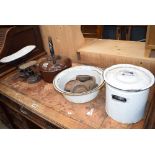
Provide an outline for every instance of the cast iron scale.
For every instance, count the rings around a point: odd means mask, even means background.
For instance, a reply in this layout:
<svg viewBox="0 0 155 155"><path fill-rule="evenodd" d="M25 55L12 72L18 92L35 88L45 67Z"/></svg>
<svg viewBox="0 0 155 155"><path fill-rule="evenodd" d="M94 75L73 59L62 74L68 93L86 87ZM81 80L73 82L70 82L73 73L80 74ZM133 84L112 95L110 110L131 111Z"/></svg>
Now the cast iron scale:
<svg viewBox="0 0 155 155"><path fill-rule="evenodd" d="M41 78L40 74L38 70L37 62L35 61L30 61L26 63L21 65L18 67L19 71L19 77L23 78L24 80L31 84L34 83L35 83L41 80Z"/></svg>
<svg viewBox="0 0 155 155"><path fill-rule="evenodd" d="M18 66L21 64L33 59L37 59L47 54L44 49L39 26L35 26L31 25L27 26L22 25L16 26L18 25L4 25L0 26L0 59L2 59L6 57L16 53L18 50L19 54L18 52L19 55L16 54L16 58L23 53L19 50L25 47L26 48L33 48L35 45L35 48L30 52L26 54L19 58L12 61L6 62L1 62L0 60L0 78L2 77L11 71L12 71Z"/></svg>
<svg viewBox="0 0 155 155"><path fill-rule="evenodd" d="M7 64L12 63L13 66L16 67L19 72L19 77L24 79L24 81L27 81L29 83L34 83L38 82L41 78L39 73L37 65L37 61L30 61L26 63L19 65L14 65L12 62L14 62L32 52L36 47L35 45L30 45L28 46L27 46L8 56L4 57L1 60L0 58L0 63L5 64Z"/></svg>

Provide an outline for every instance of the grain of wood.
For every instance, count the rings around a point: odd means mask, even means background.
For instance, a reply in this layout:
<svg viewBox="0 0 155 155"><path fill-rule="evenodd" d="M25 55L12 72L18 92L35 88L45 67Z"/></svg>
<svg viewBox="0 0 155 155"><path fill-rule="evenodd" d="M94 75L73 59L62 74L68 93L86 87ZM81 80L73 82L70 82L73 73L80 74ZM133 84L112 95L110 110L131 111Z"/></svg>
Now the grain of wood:
<svg viewBox="0 0 155 155"><path fill-rule="evenodd" d="M146 43L145 47L146 47L145 53L145 57L150 57L151 52L154 48L155 50L155 25L151 25L147 26Z"/></svg>
<svg viewBox="0 0 155 155"><path fill-rule="evenodd" d="M144 57L145 49L145 44L144 42L128 41L115 40L105 39L92 39L91 45L90 43L88 45L84 46L77 50L80 52L86 52L100 54L106 54L118 56L134 57L138 58L142 58ZM90 42L90 38L89 41Z"/></svg>
<svg viewBox="0 0 155 155"><path fill-rule="evenodd" d="M155 25L149 25L147 28L146 41L146 45L148 46L151 45L149 46L154 45L155 45Z"/></svg>
<svg viewBox="0 0 155 155"><path fill-rule="evenodd" d="M130 41L110 40L97 40L99 39L94 40L91 42L89 38L89 44L87 44L80 48L78 51L80 54L80 58L79 63L89 64L98 66L106 68L107 67L109 67L115 64L119 64L123 63L128 64L132 64L144 67L148 69L153 73L155 74L155 59L153 58L147 58L144 56L145 52L145 43L139 42Z"/></svg>
<svg viewBox="0 0 155 155"><path fill-rule="evenodd" d="M8 97L8 98L25 107L32 112L33 112L41 117L57 126L61 127L62 128L92 128L87 125L81 123L69 118L50 108L50 109L38 102L29 97L11 89L9 87L0 84L0 93ZM36 110L31 107L32 103L35 104L39 105L39 108ZM4 91L5 89L5 93Z"/></svg>

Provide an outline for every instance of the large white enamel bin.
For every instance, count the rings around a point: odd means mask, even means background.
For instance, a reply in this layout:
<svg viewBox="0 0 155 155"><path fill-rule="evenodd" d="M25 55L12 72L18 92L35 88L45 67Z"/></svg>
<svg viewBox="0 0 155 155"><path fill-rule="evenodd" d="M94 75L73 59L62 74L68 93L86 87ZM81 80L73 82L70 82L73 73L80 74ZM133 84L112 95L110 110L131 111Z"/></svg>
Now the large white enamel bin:
<svg viewBox="0 0 155 155"><path fill-rule="evenodd" d="M109 116L118 122L130 124L131 123L135 123L139 121L143 118L145 111L145 109L147 102L149 92L149 88L154 84L154 76L151 72L144 68L132 65L126 64L118 64L120 65L115 65L110 67L105 70L104 74L104 78L106 82L106 111Z"/></svg>

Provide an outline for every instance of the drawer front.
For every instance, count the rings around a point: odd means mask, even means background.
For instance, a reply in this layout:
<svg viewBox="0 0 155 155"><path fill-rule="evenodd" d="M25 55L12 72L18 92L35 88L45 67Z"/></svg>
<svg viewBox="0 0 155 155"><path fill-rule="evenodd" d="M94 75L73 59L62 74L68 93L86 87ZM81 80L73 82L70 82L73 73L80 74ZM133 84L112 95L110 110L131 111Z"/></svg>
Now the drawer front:
<svg viewBox="0 0 155 155"><path fill-rule="evenodd" d="M0 94L0 100L4 106L6 106L16 112L16 114L11 114L11 113L10 111L10 115L17 115L13 117L19 118L17 119L20 120L21 120L21 117L19 115L23 116L24 117L35 124L41 128L50 129L58 129L59 127L55 125L40 117L23 106L22 106L15 102Z"/></svg>
<svg viewBox="0 0 155 155"><path fill-rule="evenodd" d="M30 120L32 121L42 128L51 129L58 129L58 127L47 121L35 114L24 107L21 107L20 109L20 113Z"/></svg>

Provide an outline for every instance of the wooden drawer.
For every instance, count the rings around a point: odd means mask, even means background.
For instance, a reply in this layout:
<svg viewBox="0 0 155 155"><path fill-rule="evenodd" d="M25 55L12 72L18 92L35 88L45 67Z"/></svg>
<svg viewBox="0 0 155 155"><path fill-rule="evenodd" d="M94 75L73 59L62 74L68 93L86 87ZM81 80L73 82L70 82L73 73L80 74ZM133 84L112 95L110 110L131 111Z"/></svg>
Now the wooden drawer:
<svg viewBox="0 0 155 155"><path fill-rule="evenodd" d="M56 129L60 128L55 125L40 117L34 113L28 110L27 108L20 105L4 96L0 94L0 98L1 104L4 104L2 105L6 106L8 112L11 117L14 118L15 122L22 121L24 121L22 117L23 117L28 120L29 120L29 124L31 122L35 124L39 127L41 128L52 129ZM21 128L27 128L29 127L25 127L26 126L24 123L24 127L21 125Z"/></svg>
<svg viewBox="0 0 155 155"><path fill-rule="evenodd" d="M26 117L28 119L35 123L42 128L51 129L57 129L58 127L47 121L35 114L30 111L24 107L21 107L20 109L20 113Z"/></svg>

